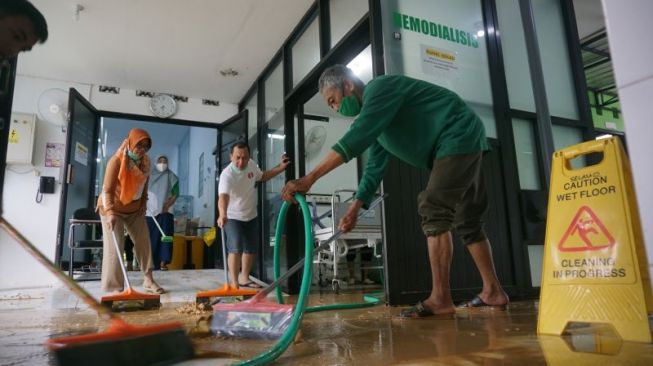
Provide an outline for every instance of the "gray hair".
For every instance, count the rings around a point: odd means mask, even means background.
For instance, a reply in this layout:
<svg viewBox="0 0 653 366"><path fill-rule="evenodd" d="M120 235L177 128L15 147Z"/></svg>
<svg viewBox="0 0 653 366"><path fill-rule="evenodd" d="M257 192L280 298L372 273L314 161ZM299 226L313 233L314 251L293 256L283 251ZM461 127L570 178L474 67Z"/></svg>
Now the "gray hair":
<svg viewBox="0 0 653 366"><path fill-rule="evenodd" d="M364 84L353 72L353 71L344 65L338 64L326 69L319 78L319 92L322 93L325 88L335 87L340 89L344 89L344 84L345 80L351 81L356 89L362 90L364 88Z"/></svg>

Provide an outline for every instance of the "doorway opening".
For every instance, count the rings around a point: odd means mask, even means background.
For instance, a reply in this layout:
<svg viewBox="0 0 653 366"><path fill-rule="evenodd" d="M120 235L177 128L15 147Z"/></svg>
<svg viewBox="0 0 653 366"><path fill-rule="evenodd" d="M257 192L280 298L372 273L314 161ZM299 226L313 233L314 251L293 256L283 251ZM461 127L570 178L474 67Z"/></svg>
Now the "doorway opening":
<svg viewBox="0 0 653 366"><path fill-rule="evenodd" d="M62 269L68 269L72 264L75 279L98 279L102 255L102 249L75 250L72 261L69 249L69 219L78 208L95 208L98 196L101 192L107 163L133 128L141 128L148 132L152 141L152 147L148 152L151 162L151 174L155 174L157 160L162 156L166 156L169 170L178 178L179 196L168 212L172 213L174 220L173 228L172 259L168 269L192 269L215 268L219 251L203 244L202 235L204 231L214 226L217 217L216 204L218 156L221 125L183 120L162 119L137 115L98 111L72 88L70 95L71 122L67 137L66 170L66 181L62 190L59 232L57 246L57 261ZM97 227L94 233L92 229L82 233L90 238L98 236ZM151 197L157 196L151 192L147 195ZM151 181L148 190L153 188Z"/></svg>

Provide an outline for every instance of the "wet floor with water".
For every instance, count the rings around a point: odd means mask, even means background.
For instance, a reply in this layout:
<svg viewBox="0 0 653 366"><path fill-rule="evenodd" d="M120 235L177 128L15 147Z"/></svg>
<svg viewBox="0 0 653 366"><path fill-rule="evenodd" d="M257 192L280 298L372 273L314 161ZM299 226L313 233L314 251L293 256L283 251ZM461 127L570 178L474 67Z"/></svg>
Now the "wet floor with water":
<svg viewBox="0 0 653 366"><path fill-rule="evenodd" d="M293 365L504 365L653 365L653 345L623 341L608 327L579 325L564 336L536 336L537 303L532 301L512 303L507 310L487 310L460 311L452 319L401 319L397 317L400 309L383 305L355 310L337 310L305 314L298 338L275 363ZM86 308L68 309L12 309L0 308L0 365L45 365L49 363L48 353L43 344L49 337L102 330L105 326L92 311ZM271 347L275 341L240 339L214 336L208 330L207 320L211 313L191 314L177 312L182 307L190 302L168 302L158 310L122 313L123 318L132 324L155 324L173 320L182 322L188 331L198 356L184 365L218 365L251 358ZM362 302L362 294L311 294L310 305Z"/></svg>
<svg viewBox="0 0 653 366"><path fill-rule="evenodd" d="M622 341L609 327L578 326L564 336L536 336L537 303L533 301L511 303L506 311L462 311L449 319L401 319L397 317L402 308L382 306L351 310L337 310L305 314L298 338L277 360L277 364L300 365L489 365L653 365L653 345ZM47 365L51 361L43 343L50 338L65 335L101 331L107 327L83 302L62 286L55 288L0 292L0 365ZM158 310L120 313L126 321L133 324L153 324L174 321L183 322L198 357L185 365L218 365L251 358L269 349L275 341L230 338L212 335L208 330L209 312L195 314L179 311L194 303L196 291L221 287L222 270L161 271L154 276L169 292L161 296L162 307ZM309 306L363 301L361 291L337 295L327 291L310 295ZM98 281L78 282L98 300L102 295ZM130 272L133 285L142 283L142 274ZM293 302L295 298L289 296L288 301Z"/></svg>

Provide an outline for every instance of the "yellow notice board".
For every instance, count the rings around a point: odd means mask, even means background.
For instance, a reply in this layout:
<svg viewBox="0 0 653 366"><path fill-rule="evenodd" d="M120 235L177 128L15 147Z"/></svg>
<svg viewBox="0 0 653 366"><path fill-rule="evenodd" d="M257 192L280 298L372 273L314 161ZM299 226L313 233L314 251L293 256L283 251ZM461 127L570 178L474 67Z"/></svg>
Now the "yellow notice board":
<svg viewBox="0 0 653 366"><path fill-rule="evenodd" d="M568 322L608 323L612 325L624 340L651 342L651 333L648 321L648 313L653 311L653 299L646 265L647 261L629 163L618 138L609 138L580 144L555 152L553 159L549 196L542 282L538 320L538 334L562 334ZM577 169L571 168L570 160L592 153L602 153L602 160L597 164Z"/></svg>

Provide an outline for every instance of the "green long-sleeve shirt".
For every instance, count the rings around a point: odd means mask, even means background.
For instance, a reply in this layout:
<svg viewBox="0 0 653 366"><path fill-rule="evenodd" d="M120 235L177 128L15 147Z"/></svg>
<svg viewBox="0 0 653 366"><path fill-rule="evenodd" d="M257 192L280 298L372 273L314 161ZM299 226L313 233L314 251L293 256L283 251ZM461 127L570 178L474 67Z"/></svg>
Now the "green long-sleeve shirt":
<svg viewBox="0 0 653 366"><path fill-rule="evenodd" d="M369 159L365 167L356 197L368 205L378 187L386 169L389 153L409 164L419 168L431 169L435 158L484 151L489 149L483 124L476 114L452 91L427 82L399 75L379 76L369 82L364 91L362 109L348 132L332 147L346 162L359 155L369 148Z"/></svg>

